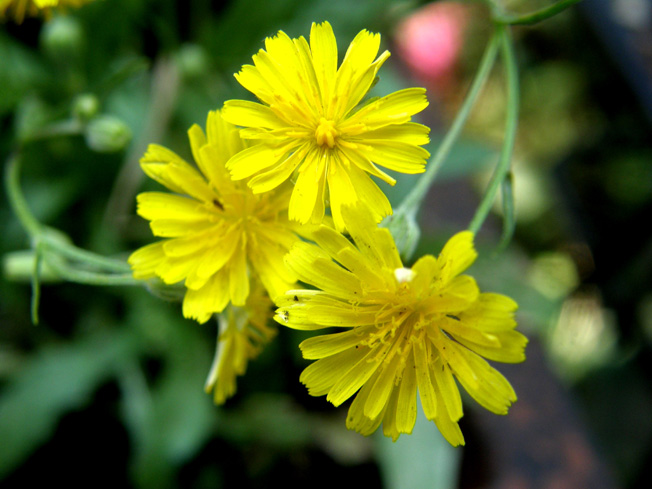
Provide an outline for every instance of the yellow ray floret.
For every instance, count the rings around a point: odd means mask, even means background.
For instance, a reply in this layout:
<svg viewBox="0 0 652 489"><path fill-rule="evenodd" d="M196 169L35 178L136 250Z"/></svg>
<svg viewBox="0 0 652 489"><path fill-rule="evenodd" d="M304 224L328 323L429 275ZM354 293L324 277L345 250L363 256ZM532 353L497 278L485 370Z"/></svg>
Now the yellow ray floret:
<svg viewBox="0 0 652 489"><path fill-rule="evenodd" d="M257 276L271 297L283 293L294 285L295 277L284 265L283 256L299 238L294 231L297 226L288 220L287 211L291 187L285 186L263 195L254 195L244 182L233 182L224 166L227 159L245 148L235 128L223 120L218 111L208 113L206 136L197 124L188 131L192 152L198 168L192 166L169 149L151 144L141 161L141 167L147 175L174 193L146 192L138 196L138 214L149 221L153 234L166 239L146 246L133 253L129 259L135 277L144 280L157 277L169 284L184 282L186 289L183 304L183 315L205 323L213 313L222 312L229 302L236 306L244 306L249 294L250 276Z"/></svg>
<svg viewBox="0 0 652 489"><path fill-rule="evenodd" d="M0 0L0 20L4 20L8 18L14 19L17 23L21 23L26 16L35 16L41 14L49 15L52 8L63 7L79 7L94 0Z"/></svg>
<svg viewBox="0 0 652 489"><path fill-rule="evenodd" d="M342 213L351 241L330 227L322 226L311 235L316 244L295 243L285 261L301 280L318 290L291 290L275 299L277 307L275 320L294 329L313 330L329 327L342 328L341 332L309 338L300 345L305 358L316 361L304 370L300 378L313 396L325 395L336 407L354 395L346 426L368 436L382 424L384 433L396 440L401 433L412 433L417 411L417 392L427 419L435 422L445 438L454 446L465 443L458 422L463 414L460 394L456 381L480 404L494 413L504 414L517 398L509 382L484 359L513 363L523 361L527 339L515 329L514 313L518 304L504 295L480 292L474 278L462 274L476 259L472 232L465 231L452 236L437 258L427 255L419 259L412 268L404 268L388 229L377 227L371 215L365 209L344 207Z"/></svg>
<svg viewBox="0 0 652 489"><path fill-rule="evenodd" d="M393 185L396 181L378 167L411 174L423 172L429 153L421 146L428 143L429 128L413 122L412 117L428 105L423 88L405 89L364 103L363 99L373 84L379 69L389 56L387 50L377 57L380 45L380 35L363 30L352 41L339 68L337 44L330 23L312 24L309 44L305 38L291 39L282 30L275 37L266 39L265 48L253 56L254 65L246 65L235 75L238 81L259 99L260 103L239 100L227 101L222 112L226 120L244 128L240 135L256 144L231 158L227 165L234 179L251 178L249 184L255 193L266 192L294 176L295 185L289 208L290 218L301 223L320 223L328 200L336 227L343 231L342 205L356 206L360 201L369 206L376 222L393 213L389 201L369 175Z"/></svg>
<svg viewBox="0 0 652 489"><path fill-rule="evenodd" d="M273 303L266 294L262 286L256 281L252 286L252 291L243 307L229 305L218 317L219 330L215 358L205 386L205 391L213 394L215 403L222 404L236 392L236 377L245 374L249 360L256 358L267 343L272 340L276 333L276 329L268 325L271 315Z"/></svg>

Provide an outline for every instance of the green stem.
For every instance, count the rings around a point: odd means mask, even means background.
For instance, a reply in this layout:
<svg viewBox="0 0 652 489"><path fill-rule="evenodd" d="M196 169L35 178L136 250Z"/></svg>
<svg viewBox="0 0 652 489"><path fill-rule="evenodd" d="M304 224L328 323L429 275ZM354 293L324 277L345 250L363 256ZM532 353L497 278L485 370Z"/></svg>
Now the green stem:
<svg viewBox="0 0 652 489"><path fill-rule="evenodd" d="M505 13L493 0L489 2L492 13L492 17L495 22L505 25L530 25L538 23L556 15L575 4L579 3L582 0L561 0L552 5L530 13L522 15Z"/></svg>
<svg viewBox="0 0 652 489"><path fill-rule="evenodd" d="M501 47L501 53L504 59L507 82L507 109L505 129L505 137L499 161L493 174L486 192L469 226L469 230L475 233L480 229L490 211L498 191L509 172L515 140L519 107L519 95L518 72L511 38L506 26L498 26L496 31L500 33Z"/></svg>
<svg viewBox="0 0 652 489"><path fill-rule="evenodd" d="M41 269L43 254L41 243L38 243L35 250L35 258L31 281L32 290L31 305L31 317L33 325L37 325L39 321L38 312L38 308L40 301L40 295L41 289L40 285Z"/></svg>
<svg viewBox="0 0 652 489"><path fill-rule="evenodd" d="M72 282L90 285L105 286L143 285L143 282L135 279L131 273L119 274L107 274L74 269L62 264L57 260L48 260L48 264L55 272L59 276L64 279Z"/></svg>
<svg viewBox="0 0 652 489"><path fill-rule="evenodd" d="M49 239L46 236L43 241L47 244L48 248L58 252L63 256L69 259L85 263L85 264L114 272L119 272L127 273L131 270L129 265L123 261L105 257L97 254L57 240Z"/></svg>
<svg viewBox="0 0 652 489"><path fill-rule="evenodd" d="M499 45L498 28L490 41L485 51L478 70L467 95L454 120L449 130L442 141L436 153L427 166L426 171L409 194L405 198L397 210L397 213L415 214L428 191L442 165L460 134L474 104L494 64Z"/></svg>
<svg viewBox="0 0 652 489"><path fill-rule="evenodd" d="M50 250L55 251L66 258L84 263L91 266L115 272L129 272L130 268L128 264L122 261L106 257L81 249L58 238L53 233L48 233L46 228L36 219L29 208L20 188L20 158L15 154L9 159L5 171L5 183L10 205L24 228L35 243L34 247L42 245L41 251L44 253Z"/></svg>
<svg viewBox="0 0 652 489"><path fill-rule="evenodd" d="M511 172L508 172L501 185L501 196L503 211L503 231L501 240L496 251L501 251L505 249L511 240L515 230L515 217L513 191L513 180Z"/></svg>
<svg viewBox="0 0 652 489"><path fill-rule="evenodd" d="M73 119L69 119L50 124L24 137L20 142L23 144L34 142L40 140L63 136L75 136L83 133L84 126L80 121Z"/></svg>
<svg viewBox="0 0 652 489"><path fill-rule="evenodd" d="M17 153L9 157L9 159L5 167L5 183L9 204L25 230L29 234L32 239L36 239L42 232L43 227L34 216L31 212L23 195L20 189L19 179L20 167L20 159Z"/></svg>

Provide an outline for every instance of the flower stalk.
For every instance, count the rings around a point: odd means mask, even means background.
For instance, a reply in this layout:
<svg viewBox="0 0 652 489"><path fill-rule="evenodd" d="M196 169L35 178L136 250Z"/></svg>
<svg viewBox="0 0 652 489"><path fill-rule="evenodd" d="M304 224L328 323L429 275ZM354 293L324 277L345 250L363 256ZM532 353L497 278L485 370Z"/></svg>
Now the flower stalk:
<svg viewBox="0 0 652 489"><path fill-rule="evenodd" d="M507 102L504 141L499 160L484 196L478 207L469 227L472 232L477 233L488 215L497 194L509 171L514 147L517 127L519 107L519 91L518 74L512 40L506 27L501 26L496 28L499 36L507 83ZM506 197L512 194L507 192Z"/></svg>

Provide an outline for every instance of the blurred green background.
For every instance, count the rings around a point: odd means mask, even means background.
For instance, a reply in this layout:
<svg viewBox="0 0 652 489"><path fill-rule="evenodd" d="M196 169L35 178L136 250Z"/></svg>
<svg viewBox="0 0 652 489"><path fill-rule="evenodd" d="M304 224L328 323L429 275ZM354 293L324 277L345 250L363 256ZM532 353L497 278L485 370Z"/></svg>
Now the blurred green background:
<svg viewBox="0 0 652 489"><path fill-rule="evenodd" d="M483 289L512 295L520 304L519 323L531 340L525 365L497 366L512 381L520 398L505 418L488 414L466 401L462 428L468 443L462 450L446 446L432 423L418 422L414 434L393 443L378 433L367 439L345 429L346 407L335 409L322 398L310 398L297 378L306 364L297 347L304 334L284 329L238 382L238 394L223 406L216 407L202 389L215 350L216 324L199 325L181 317L179 303L161 301L142 288L85 286L67 283L43 284L39 326L30 324L30 287L16 253L30 245L4 194L0 209L4 272L0 281L0 486L10 488L31 487L45 478L74 487L98 485L141 488L300 487L472 488L641 487L652 455L652 233L649 221L652 210L652 6L645 0L587 0L538 26L513 28L521 81L521 112L513 168L517 223L514 239L505 251L496 252L502 226L499 204L477 239L481 257L471 270ZM155 184L144 180L137 163L148 143L160 143L190 158L186 130L228 99L251 97L231 76L263 45L263 39L282 29L292 37L308 36L311 22L330 21L342 52L361 28L381 33L392 57L381 70L376 94L416 85L427 86L431 104L420 120L433 128L430 151L434 153L474 74L491 29L488 12L480 1L455 3L377 0L267 0L101 0L50 19L0 24L0 155L3 159L47 124L96 114L109 117L109 128L37 140L24 146L22 188L38 220L67 234L76 245L111 257L126 258L131 250L152 240L146 221L135 217L135 194ZM436 253L450 234L469 225L502 143L505 100L504 77L498 63L464 132L427 198L421 214L422 237L417 254ZM396 206L417 177L401 177L395 189L385 188ZM517 12L525 12L552 3L541 0L515 0L503 4ZM426 31L405 23L407 18L420 20Z"/></svg>

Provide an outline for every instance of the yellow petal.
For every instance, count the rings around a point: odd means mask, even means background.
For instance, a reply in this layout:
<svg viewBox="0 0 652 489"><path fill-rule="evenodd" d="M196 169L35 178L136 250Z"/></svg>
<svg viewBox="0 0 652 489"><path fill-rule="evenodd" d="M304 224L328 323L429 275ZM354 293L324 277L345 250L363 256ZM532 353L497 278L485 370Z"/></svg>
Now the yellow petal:
<svg viewBox="0 0 652 489"><path fill-rule="evenodd" d="M358 362L340 376L331 389L328 391L327 398L333 405L338 406L348 399L359 390L376 371L380 365L379 353L374 350L369 350L365 356L361 358Z"/></svg>
<svg viewBox="0 0 652 489"><path fill-rule="evenodd" d="M395 171L408 174L417 174L425 171L426 160L430 155L428 151L421 147L398 141L384 141L360 140L364 144L359 151L361 155L374 163Z"/></svg>
<svg viewBox="0 0 652 489"><path fill-rule="evenodd" d="M349 409L346 422L347 429L354 430L364 436L368 436L375 432L382 421L382 417L381 416L371 419L364 415L364 406L368 398L372 391L372 383L370 382L363 386L355 397Z"/></svg>
<svg viewBox="0 0 652 489"><path fill-rule="evenodd" d="M358 138L352 138L352 141L357 141L372 145L377 141L392 142L399 142L414 145L424 145L430 142L429 136L430 128L424 125L412 122L387 126L374 130L365 132Z"/></svg>
<svg viewBox="0 0 652 489"><path fill-rule="evenodd" d="M435 381L437 387L436 388L439 398L443 401L440 405L446 410L448 418L452 421L458 421L463 415L462 402L459 390L449 366L442 361L441 356L433 363L431 373L431 379ZM441 412L440 416L445 416Z"/></svg>
<svg viewBox="0 0 652 489"><path fill-rule="evenodd" d="M384 52L376 65L372 66L380 46L380 35L363 30L353 39L348 48L337 74L335 89L338 95L338 105L334 115L342 116L355 107L368 91L382 62L389 57L389 52Z"/></svg>
<svg viewBox="0 0 652 489"><path fill-rule="evenodd" d="M162 219L185 220L189 222L198 222L207 221L213 214L201 203L196 200L182 196L159 192L143 192L137 196L138 209L137 210L140 216L148 220Z"/></svg>
<svg viewBox="0 0 652 489"><path fill-rule="evenodd" d="M222 270L212 276L205 286L197 290L187 290L183 303L183 317L195 319L201 323L208 321L213 314L221 312L225 308L229 301L228 272Z"/></svg>
<svg viewBox="0 0 652 489"><path fill-rule="evenodd" d="M318 360L307 367L300 375L300 380L308 389L310 395L315 396L320 396L326 394L339 379L354 365L359 362L362 357L361 353L354 349L349 349L335 355Z"/></svg>
<svg viewBox="0 0 652 489"><path fill-rule="evenodd" d="M210 202L214 195L203 176L188 164L177 156L172 152L161 147L150 145L147 152L144 157L140 160L142 169L148 176L175 192L188 195L199 200Z"/></svg>
<svg viewBox="0 0 652 489"><path fill-rule="evenodd" d="M395 269L403 266L394 241L388 229L384 228L378 228L369 210L362 206L357 208L349 207L343 207L342 211L344 220L346 227L356 244L359 250L379 269L386 269L390 270L392 274Z"/></svg>
<svg viewBox="0 0 652 489"><path fill-rule="evenodd" d="M128 259L128 261L133 271L134 278L143 280L155 277L155 270L166 257L163 248L165 241L161 241L147 245L133 252Z"/></svg>
<svg viewBox="0 0 652 489"><path fill-rule="evenodd" d="M150 223L150 227L154 235L157 236L171 238L190 235L196 233L202 233L214 226L210 221L195 219L156 219Z"/></svg>
<svg viewBox="0 0 652 489"><path fill-rule="evenodd" d="M528 342L527 337L516 331L502 331L492 335L497 341L498 345L494 347L484 345L473 342L465 338L456 338L459 342L478 354L490 360L506 363L519 363L525 360L525 348Z"/></svg>
<svg viewBox="0 0 652 489"><path fill-rule="evenodd" d="M373 387L367 400L364 407L364 415L372 419L381 415L387 406L391 395L395 386L395 382L399 368L401 359L401 355L394 355L392 359L388 362L383 362L382 369L376 379L373 383Z"/></svg>
<svg viewBox="0 0 652 489"><path fill-rule="evenodd" d="M189 277L186 282L186 286L191 289L196 289L203 286L209 278L220 270L228 263L232 262L235 252L241 244L241 232L238 230L232 230L220 238L217 242L213 241L209 241L205 243L205 250L201 255L194 258L197 263L197 267ZM245 303L242 302L235 305L242 305Z"/></svg>
<svg viewBox="0 0 652 489"><path fill-rule="evenodd" d="M480 404L487 409L497 414L506 414L509 406L516 400L516 395L508 381L496 370L478 355L461 346L449 340L445 354L445 358L458 379L467 392Z"/></svg>
<svg viewBox="0 0 652 489"><path fill-rule="evenodd" d="M411 116L423 110L428 106L428 102L425 96L425 89L421 88L407 88L392 93L374 101L362 107L359 111L352 115L342 127L344 131L348 125L362 124L366 125L369 130L375 130L391 124L399 124L411 121Z"/></svg>
<svg viewBox="0 0 652 489"><path fill-rule="evenodd" d="M247 268L246 253L242 246L235 249L236 250L232 258L229 263L229 290L231 301L235 306L244 306L249 293L249 278Z"/></svg>
<svg viewBox="0 0 652 489"><path fill-rule="evenodd" d="M311 153L306 158L306 160L300 169L293 193L292 194L289 207L289 218L303 224L310 222L320 222L323 217L324 205L323 198L323 191L326 179L325 172L328 166L327 162L317 158L315 154ZM315 209L321 210L321 216L315 216Z"/></svg>
<svg viewBox="0 0 652 489"><path fill-rule="evenodd" d="M331 25L327 22L319 24L313 23L311 28L310 39L310 47L314 69L321 93L322 100L328 100L331 96L337 70L338 53L336 40Z"/></svg>
<svg viewBox="0 0 652 489"><path fill-rule="evenodd" d="M261 104L243 100L231 100L225 102L222 112L227 119L233 124L248 127L259 127L271 129L278 129L285 126L278 118L274 112L267 106Z"/></svg>
<svg viewBox="0 0 652 489"><path fill-rule="evenodd" d="M432 295L432 296L422 302L422 307L430 313L448 313L454 315L472 305L479 295L479 289L474 279L469 276L464 275L455 277L448 285Z"/></svg>
<svg viewBox="0 0 652 489"><path fill-rule="evenodd" d="M446 276L453 277L464 271L474 262L477 257L477 253L474 248L473 243L473 233L469 231L464 231L458 233L449 239L438 258L441 262L441 268L446 267Z"/></svg>
<svg viewBox="0 0 652 489"><path fill-rule="evenodd" d="M265 193L279 186L289 178L304 158L309 142L305 144L292 153L283 161L273 168L258 174L251 178L248 184L255 193Z"/></svg>
<svg viewBox="0 0 652 489"><path fill-rule="evenodd" d="M350 162L361 170L372 175L393 186L397 181L392 177L378 168L367 156L365 156L357 146L353 147L348 147L347 145L341 144L339 149L341 153L340 160L349 160Z"/></svg>
<svg viewBox="0 0 652 489"><path fill-rule="evenodd" d="M396 427L399 432L408 434L412 432L417 418L417 386L416 369L414 361L414 354L407 355L406 363L400 385L397 402L396 419Z"/></svg>
<svg viewBox="0 0 652 489"><path fill-rule="evenodd" d="M436 393L433 384L433 379L430 378L429 355L428 346L424 341L417 341L412 348L412 353L414 357L415 370L419 394L422 406L427 419L431 420L435 418L438 410Z"/></svg>
<svg viewBox="0 0 652 489"><path fill-rule="evenodd" d="M225 168L225 164L231 155L236 153L228 153L221 151L219 147L213 144L209 144L202 147L199 152L199 160L196 161L206 176L215 192L215 198L221 202L221 196L235 191L237 184L232 181L230 174Z"/></svg>
<svg viewBox="0 0 652 489"><path fill-rule="evenodd" d="M465 444L464 438L457 422L450 418L447 411L441 413L433 419L439 430L446 440L454 447ZM438 404L443 404L443 400L438 393Z"/></svg>
<svg viewBox="0 0 652 489"><path fill-rule="evenodd" d="M352 329L344 332L318 336L310 338L301 342L299 346L305 359L318 359L330 356L341 352L351 348L359 347L361 338L358 330ZM294 313L296 308L291 311Z"/></svg>
<svg viewBox="0 0 652 489"><path fill-rule="evenodd" d="M277 154L275 150L264 145L259 144L243 150L231 157L226 164L227 169L231 171L231 177L235 180L240 180L249 177L254 174L279 162L283 155Z"/></svg>
<svg viewBox="0 0 652 489"><path fill-rule="evenodd" d="M354 301L362 297L359 279L354 275L336 264L322 251L317 247L307 243L299 242L293 246L285 259L286 263L297 275L301 280L335 296Z"/></svg>
<svg viewBox="0 0 652 489"><path fill-rule="evenodd" d="M199 151L203 146L207 144L207 140L205 135L203 131L197 124L193 124L188 131L188 135L194 160L197 162L200 160Z"/></svg>
<svg viewBox="0 0 652 489"><path fill-rule="evenodd" d="M388 400L382 416L383 424L383 434L388 437L391 437L393 441L396 441L399 437L401 433L398 429L397 420L399 390L398 388L394 388L389 399Z"/></svg>
<svg viewBox="0 0 652 489"><path fill-rule="evenodd" d="M194 257L177 257L173 258L168 258L160 263L154 272L167 284L175 284L185 279L193 270L197 265L197 261L192 258Z"/></svg>
<svg viewBox="0 0 652 489"><path fill-rule="evenodd" d="M195 253L206 247L207 242L204 236L199 236L196 234L192 234L192 235L185 237L171 239L163 241L163 247L165 254L170 257L179 257Z"/></svg>

